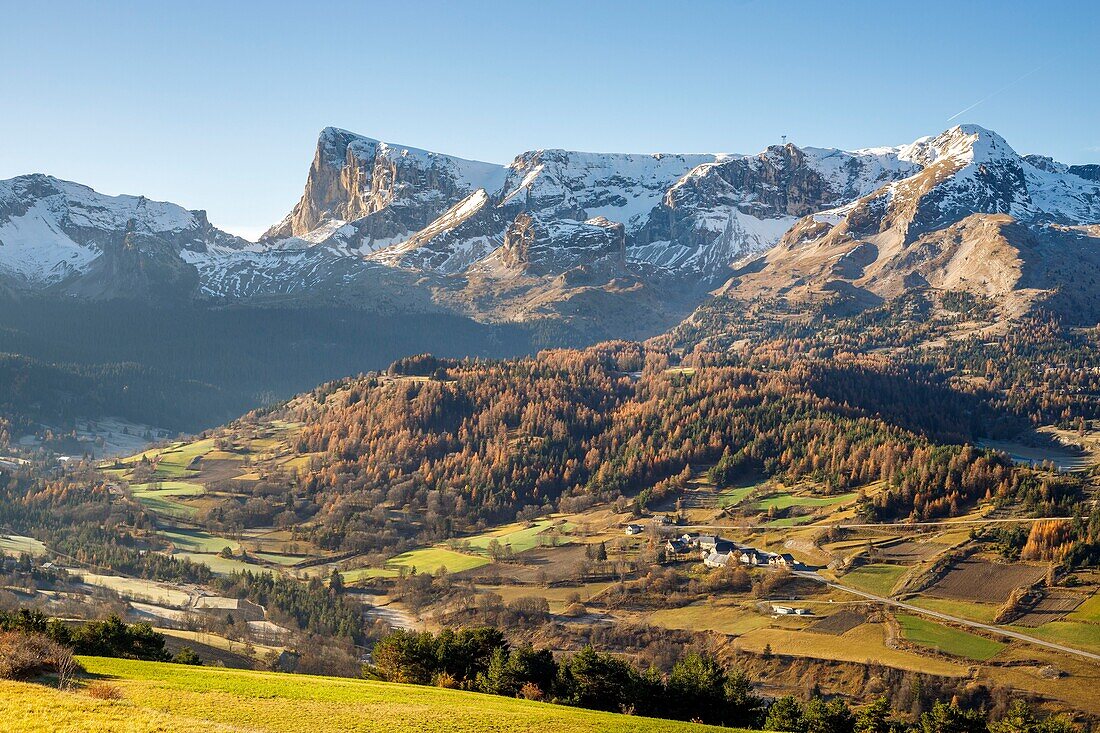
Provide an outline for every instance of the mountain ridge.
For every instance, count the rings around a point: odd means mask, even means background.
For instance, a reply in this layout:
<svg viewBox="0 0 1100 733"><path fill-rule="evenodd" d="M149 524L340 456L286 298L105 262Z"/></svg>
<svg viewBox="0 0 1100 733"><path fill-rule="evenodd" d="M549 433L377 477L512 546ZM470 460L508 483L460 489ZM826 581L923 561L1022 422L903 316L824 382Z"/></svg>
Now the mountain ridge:
<svg viewBox="0 0 1100 733"><path fill-rule="evenodd" d="M589 338L649 335L682 319L715 288L748 296L772 290L845 290L868 302L928 282L980 291L961 271L943 278L929 269L946 245L921 240L979 236L1007 244L986 246L989 262L1003 261L993 292L1008 292L1028 278L1008 273L1019 238L1096 240L1089 227L1100 224L1100 196L1095 166L1071 166L1037 155L1019 156L1000 135L975 125L960 125L904 145L853 150L774 145L757 154L592 153L555 149L524 151L507 164L487 163L381 141L332 126L321 130L302 196L288 214L253 244L211 226L206 213L134 196L108 197L75 183L34 174L0 182L0 277L6 290L38 290L85 298L180 298L219 303L330 303L385 312L449 310L486 321L555 319L570 327L584 320ZM999 229L989 221L962 223L973 216L1009 216ZM1051 290L1053 272L1032 289ZM885 251L894 264L872 266ZM614 317L585 309L607 307Z"/></svg>

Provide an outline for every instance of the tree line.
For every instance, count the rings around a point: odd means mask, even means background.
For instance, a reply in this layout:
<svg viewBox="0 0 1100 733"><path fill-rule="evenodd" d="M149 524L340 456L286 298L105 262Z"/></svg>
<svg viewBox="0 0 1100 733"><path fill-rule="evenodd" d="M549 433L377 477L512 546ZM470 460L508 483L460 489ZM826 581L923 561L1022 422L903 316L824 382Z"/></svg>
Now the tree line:
<svg viewBox="0 0 1100 733"><path fill-rule="evenodd" d="M1003 715L993 720L984 709L963 707L956 701L940 701L914 719L894 712L883 697L856 711L840 698L827 700L813 694L806 703L791 696L770 700L758 694L744 671L726 668L714 654L693 650L681 655L666 675L651 667L641 672L623 658L588 646L570 655L555 656L549 649L509 645L500 631L487 627L458 630L445 629L439 633L396 631L380 640L373 649L368 674L388 681L465 689L503 696L542 700L578 707L727 726L799 733L1072 733L1076 728L1066 717L1043 717L1024 701L1016 700Z"/></svg>

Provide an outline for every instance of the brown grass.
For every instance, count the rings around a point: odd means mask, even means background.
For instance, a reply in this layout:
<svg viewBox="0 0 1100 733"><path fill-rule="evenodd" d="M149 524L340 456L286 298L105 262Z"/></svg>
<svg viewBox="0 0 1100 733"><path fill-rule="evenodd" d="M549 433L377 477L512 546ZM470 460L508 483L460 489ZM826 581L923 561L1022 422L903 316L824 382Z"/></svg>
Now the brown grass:
<svg viewBox="0 0 1100 733"><path fill-rule="evenodd" d="M119 700L124 697L120 688L107 682L101 681L93 681L85 687L85 692L91 697L100 700Z"/></svg>

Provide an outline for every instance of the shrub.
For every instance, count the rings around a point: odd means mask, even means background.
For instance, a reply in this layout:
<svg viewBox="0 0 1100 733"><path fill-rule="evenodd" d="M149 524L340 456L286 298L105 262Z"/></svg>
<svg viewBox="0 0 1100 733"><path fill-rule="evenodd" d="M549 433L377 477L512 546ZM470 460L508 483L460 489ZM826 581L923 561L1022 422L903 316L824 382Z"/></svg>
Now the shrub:
<svg viewBox="0 0 1100 733"><path fill-rule="evenodd" d="M16 632L0 632L0 678L16 680L28 680L48 674L57 675L60 686L67 686L79 667L75 661L70 650L41 634Z"/></svg>
<svg viewBox="0 0 1100 733"><path fill-rule="evenodd" d="M172 661L177 664L196 665L202 665L202 660L196 652L188 646L184 646L173 656Z"/></svg>
<svg viewBox="0 0 1100 733"><path fill-rule="evenodd" d="M103 700L119 700L123 697L121 689L114 685L103 681L94 681L88 685L85 689L88 695L96 699Z"/></svg>
<svg viewBox="0 0 1100 733"><path fill-rule="evenodd" d="M542 701L545 696L543 692L536 683L528 682L521 687L519 692L519 696L527 700Z"/></svg>

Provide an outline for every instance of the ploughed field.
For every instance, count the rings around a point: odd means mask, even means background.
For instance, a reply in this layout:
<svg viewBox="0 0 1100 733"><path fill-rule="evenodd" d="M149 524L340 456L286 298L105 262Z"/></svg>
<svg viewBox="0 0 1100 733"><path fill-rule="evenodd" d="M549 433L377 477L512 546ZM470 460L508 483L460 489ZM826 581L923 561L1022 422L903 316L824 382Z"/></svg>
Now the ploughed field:
<svg viewBox="0 0 1100 733"><path fill-rule="evenodd" d="M980 602L1003 603L1016 588L1030 585L1042 579L1046 574L1047 566L1018 563L1011 564L994 562L971 558L955 564L946 575L926 591L925 595L941 598Z"/></svg>
<svg viewBox="0 0 1100 733"><path fill-rule="evenodd" d="M6 731L22 733L152 731L179 733L195 731L269 731L283 733L334 733L352 730L364 733L484 733L506 731L549 733L638 733L728 731L732 729L622 715L454 690L358 680L201 667L89 657L79 659L90 676L113 687L121 696L116 700L94 699L83 686L64 692L40 684L0 681L0 715Z"/></svg>

